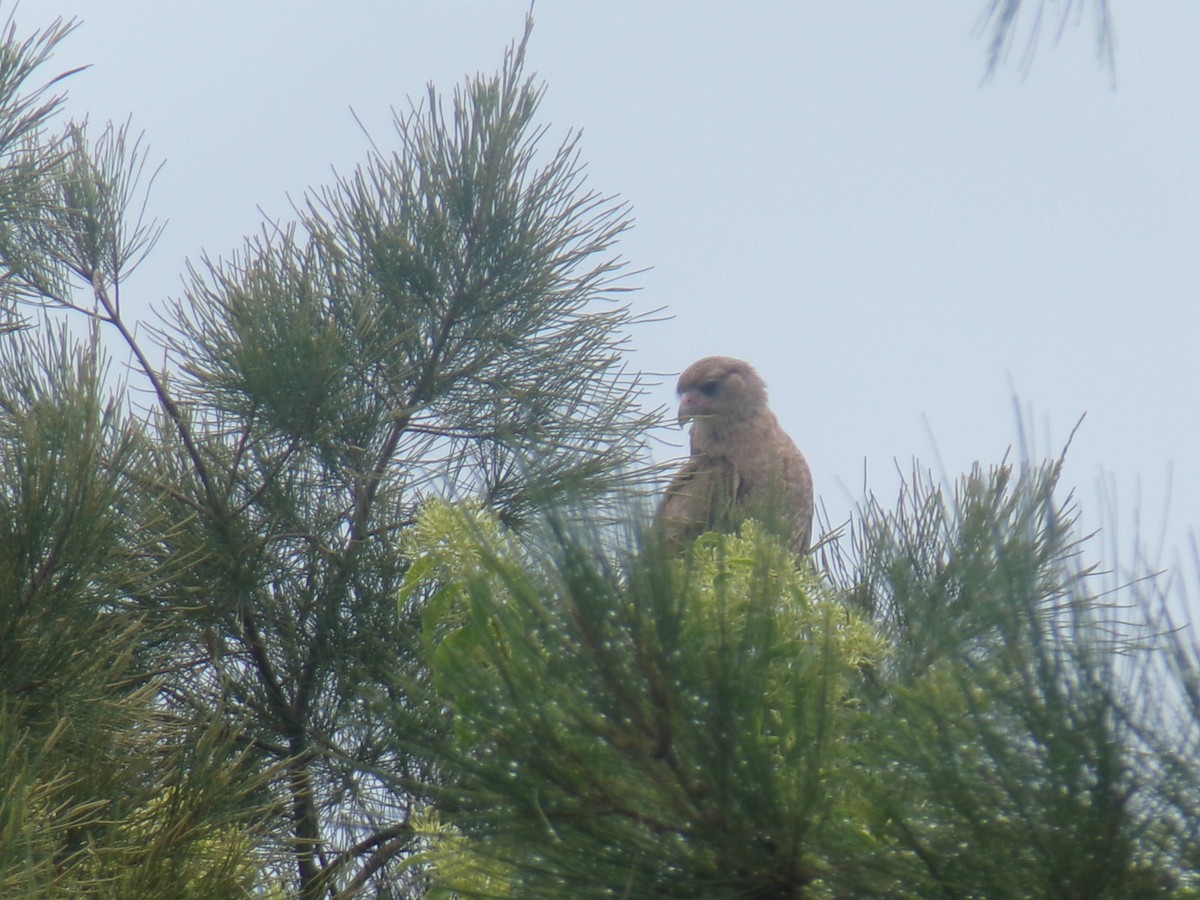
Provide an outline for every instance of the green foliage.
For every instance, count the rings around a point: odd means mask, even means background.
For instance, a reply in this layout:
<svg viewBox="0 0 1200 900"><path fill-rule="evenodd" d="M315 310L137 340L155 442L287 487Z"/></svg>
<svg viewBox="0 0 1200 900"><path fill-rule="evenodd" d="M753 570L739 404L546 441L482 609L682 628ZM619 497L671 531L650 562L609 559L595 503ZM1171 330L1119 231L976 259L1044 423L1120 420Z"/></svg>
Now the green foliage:
<svg viewBox="0 0 1200 900"><path fill-rule="evenodd" d="M273 856L261 868L295 894L418 889L422 872L402 861L419 850L421 837L407 824L415 803L404 782L436 777L435 762L415 754L387 710L425 707L419 624L411 611L397 617L394 600L409 565L404 536L424 500L437 495L473 496L512 525L533 522L543 507L567 498L601 507L641 484L643 440L658 416L641 411L642 384L622 371L621 348L634 317L616 298L625 287L614 243L629 224L625 205L586 188L574 135L546 154L535 116L542 91L523 72L523 43L510 51L498 76L474 78L446 104L432 88L426 105L395 121L398 147L301 202L294 223L272 223L235 254L191 265L185 291L147 341L122 310L123 281L154 244L158 226L142 217L148 170L141 140L113 125L94 135L73 122L56 138L40 127L25 128L10 179L25 171L19 210L0 230L5 297L71 313L124 341L148 395L117 388L102 420L117 436L87 464L66 468L54 442L89 433L68 419L33 433L15 416L7 464L21 493L14 529L52 529L50 538L30 537L0 563L58 578L22 601L43 618L74 589L90 611L62 630L70 652L32 642L13 625L13 644L52 671L95 634L85 628L101 612L130 627L123 675L165 721L213 735L214 759L223 754L245 771L226 824L191 843L207 846L227 833L231 859L277 851L280 833L291 833L290 865ZM70 383L73 338L62 332L59 357L44 366L27 366L34 343L14 339L5 377L29 396ZM128 806L155 821L189 794L180 778L170 804ZM74 562L43 574L34 557L41 551ZM98 691L114 671L112 659L96 656ZM193 830L169 828L182 847Z"/></svg>
<svg viewBox="0 0 1200 900"><path fill-rule="evenodd" d="M837 563L845 591L884 623L893 648L887 681L872 709L872 764L865 795L878 816L872 828L880 844L869 860L873 870L909 895L1147 897L1172 889L1185 897L1192 867L1161 837L1158 785L1144 740L1153 732L1142 680L1159 644L1148 617L1138 622L1139 609L1118 609L1096 574L1082 563L1074 506L1054 498L1061 462L976 470L955 485L953 497L916 474L892 512L872 501L854 534L859 559Z"/></svg>
<svg viewBox="0 0 1200 900"><path fill-rule="evenodd" d="M47 251L69 238L63 233L50 241L48 224L63 213L55 183L68 163L63 140L44 140L43 123L59 106L48 85L31 89L26 84L70 27L59 24L20 43L9 20L0 45L0 227L1 286L8 316L0 342L0 894L5 896L228 897L257 883L260 863L251 851L263 843L247 794L254 782L220 734L162 714L155 671L176 662L157 652L161 632L127 603L129 585L151 583L165 574L144 555L144 529L161 522L141 431L103 389L106 371L93 327L82 341L44 321L39 333L20 330L14 301L48 299L43 288L61 284L62 261Z"/></svg>
<svg viewBox="0 0 1200 900"><path fill-rule="evenodd" d="M798 890L832 865L839 847L859 841L858 824L842 814L855 803L845 771L856 765L865 670L878 664L886 648L869 624L835 598L779 544L748 522L740 536L705 535L686 564L648 552L613 572L592 549L559 533L542 553L525 554L487 518L437 505L422 512L416 531L429 564L412 568L409 576L438 586L425 612L428 651L438 698L452 711L458 754L446 763L453 775L439 798L444 813L461 828L481 866L506 870L513 896L606 896L616 889L631 896L769 896L771 891ZM455 841L456 862L466 851Z"/></svg>
<svg viewBox="0 0 1200 900"><path fill-rule="evenodd" d="M852 560L826 545L827 581L749 524L739 536L704 534L684 561L663 558L651 544L615 567L591 543L560 527L529 549L481 512L440 505L425 509L412 534L423 552L411 570L402 603L425 591L425 642L438 702L447 710L444 789L430 794L455 830L442 840L450 864L438 883L462 895L787 897L896 896L1195 897L1196 651L1114 605L1082 558L1072 505L1054 499L1059 463L975 470L947 492L917 476L892 512L871 501L848 542L861 554ZM1181 686L1167 721L1157 696ZM1156 654L1172 648L1173 677Z"/></svg>
<svg viewBox="0 0 1200 900"><path fill-rule="evenodd" d="M46 254L46 242L58 238L41 225L57 207L54 191L48 187L48 174L62 163L62 152L56 141L46 142L43 135L44 123L61 108L62 95L51 92L57 83L75 72L68 71L36 87L30 84L51 57L55 47L75 26L56 19L50 26L22 40L10 12L0 32L0 269L5 275L0 281L1 333L20 326L22 320L15 305L21 301L41 302L47 284L60 284L57 262Z"/></svg>
<svg viewBox="0 0 1200 900"><path fill-rule="evenodd" d="M586 189L574 135L543 158L545 131L533 122L542 92L522 73L523 45L511 51L500 76L475 78L455 94L449 112L431 87L427 105L395 121L400 148L306 198L294 227L271 227L227 262L207 260L193 272L187 298L171 310L179 331L169 341L184 377L181 388L197 407L219 411L222 435L248 430L249 440L231 439L226 465L303 468L316 486L340 492L386 492L379 505L403 504L409 513L425 492L481 497L511 522L522 521L539 503L600 497L628 480L648 418L636 412L641 385L620 375L620 347L632 319L627 306L613 304L624 265L611 248L629 224L625 205ZM246 490L257 491L264 474L245 474Z"/></svg>
<svg viewBox="0 0 1200 900"><path fill-rule="evenodd" d="M658 422L620 358L632 316L615 243L629 224L626 206L585 186L575 135L548 151L536 115L542 92L523 72L524 41L511 50L498 76L473 78L446 103L431 88L427 102L396 121L397 148L303 199L292 223L270 223L238 252L191 265L185 291L148 340L120 307L123 280L152 247L159 229L144 218L146 155L127 127L46 129L60 99L29 81L70 26L59 23L21 43L10 22L0 39L0 635L0 894L7 896L192 897L266 896L1095 897L1200 897L1200 644L1162 615L1161 581L1145 579L1133 608L1118 609L1083 560L1072 505L1055 500L1059 464L975 470L948 492L916 474L892 511L869 498L847 538L823 543L818 567L796 559L752 522L736 535L702 535L682 561L609 527L616 514L636 533L646 434ZM144 394L112 380L98 347L106 328L125 343ZM19 303L71 314L84 328L20 319Z"/></svg>
<svg viewBox="0 0 1200 900"><path fill-rule="evenodd" d="M142 518L153 521L145 486L138 478L142 453L138 437L101 393L102 369L94 341L80 348L60 328L45 339L23 332L9 335L0 349L0 626L0 869L0 893L9 896L228 896L254 885L260 866L254 852L259 839L245 798L253 783L216 733L203 734L155 709L158 687L144 666L152 662L167 663L153 652L153 634L138 611L129 607L123 592L132 577L154 577L130 559Z"/></svg>

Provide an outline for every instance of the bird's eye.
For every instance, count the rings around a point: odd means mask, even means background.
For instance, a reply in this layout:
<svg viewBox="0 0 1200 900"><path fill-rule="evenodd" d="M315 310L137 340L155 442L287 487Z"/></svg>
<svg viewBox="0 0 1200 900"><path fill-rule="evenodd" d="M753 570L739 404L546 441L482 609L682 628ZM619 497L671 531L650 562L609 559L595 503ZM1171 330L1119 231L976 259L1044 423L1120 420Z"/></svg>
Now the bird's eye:
<svg viewBox="0 0 1200 900"><path fill-rule="evenodd" d="M713 397L717 391L719 384L718 380L712 380L702 383L699 389L704 396L708 397Z"/></svg>

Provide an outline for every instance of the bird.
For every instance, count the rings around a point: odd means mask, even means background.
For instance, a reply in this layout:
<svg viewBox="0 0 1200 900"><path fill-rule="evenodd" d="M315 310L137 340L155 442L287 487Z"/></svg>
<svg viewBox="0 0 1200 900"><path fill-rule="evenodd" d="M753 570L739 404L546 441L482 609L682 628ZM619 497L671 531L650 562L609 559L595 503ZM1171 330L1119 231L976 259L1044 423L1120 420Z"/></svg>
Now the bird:
<svg viewBox="0 0 1200 900"><path fill-rule="evenodd" d="M766 385L750 363L726 356L707 356L688 366L677 382L679 425L691 422L690 455L664 491L655 521L669 548L679 553L699 534L709 531L733 532L744 519L754 517L786 539L794 553L801 556L809 550L813 516L813 481L807 461L768 407Z"/></svg>

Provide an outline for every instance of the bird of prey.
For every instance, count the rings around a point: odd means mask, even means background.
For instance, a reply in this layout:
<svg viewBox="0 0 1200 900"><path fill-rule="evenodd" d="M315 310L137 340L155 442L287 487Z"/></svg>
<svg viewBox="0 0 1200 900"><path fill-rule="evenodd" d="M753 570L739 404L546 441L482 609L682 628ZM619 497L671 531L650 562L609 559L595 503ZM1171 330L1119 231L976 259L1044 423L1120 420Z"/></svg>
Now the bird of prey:
<svg viewBox="0 0 1200 900"><path fill-rule="evenodd" d="M684 371L678 382L680 424L691 420L690 457L671 481L661 501L655 520L670 547L678 552L703 531L733 531L742 520L753 517L789 540L792 551L801 555L809 549L813 514L813 482L806 460L768 407L765 382L748 363L731 357L713 356L698 360Z"/></svg>

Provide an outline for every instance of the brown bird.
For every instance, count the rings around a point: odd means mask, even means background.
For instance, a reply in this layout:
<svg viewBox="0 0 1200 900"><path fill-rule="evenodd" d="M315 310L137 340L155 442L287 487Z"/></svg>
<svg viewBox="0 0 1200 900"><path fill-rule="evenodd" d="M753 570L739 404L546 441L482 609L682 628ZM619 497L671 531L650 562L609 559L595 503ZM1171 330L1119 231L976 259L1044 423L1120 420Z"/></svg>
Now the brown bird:
<svg viewBox="0 0 1200 900"><path fill-rule="evenodd" d="M743 519L753 517L790 539L792 550L800 555L809 549L813 512L813 490L811 474L806 460L767 406L766 385L749 363L728 357L714 356L700 359L685 370L678 381L680 425L691 419L690 457L667 487L655 518L670 547L679 551L705 530L732 532Z"/></svg>

